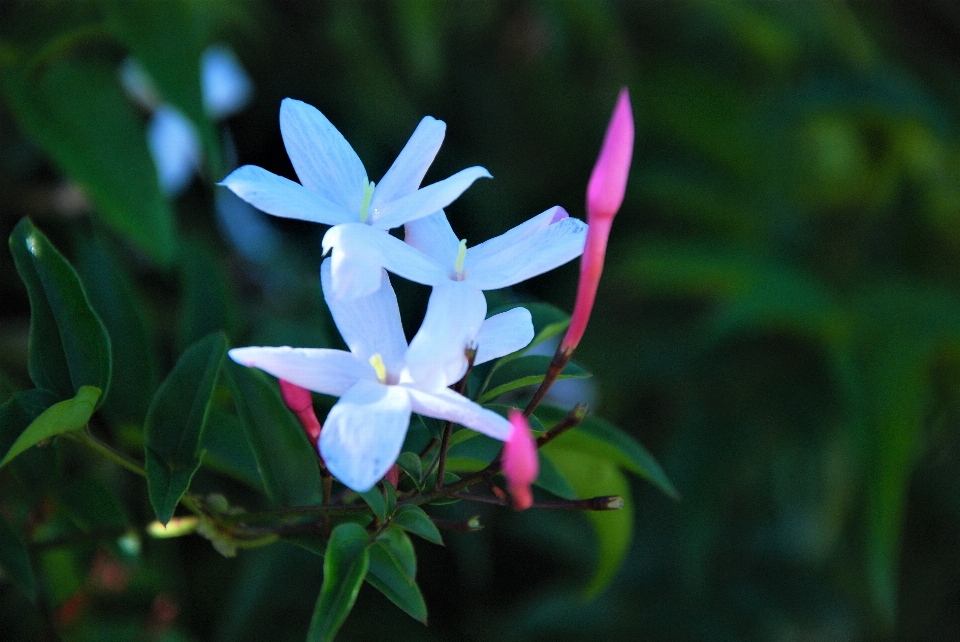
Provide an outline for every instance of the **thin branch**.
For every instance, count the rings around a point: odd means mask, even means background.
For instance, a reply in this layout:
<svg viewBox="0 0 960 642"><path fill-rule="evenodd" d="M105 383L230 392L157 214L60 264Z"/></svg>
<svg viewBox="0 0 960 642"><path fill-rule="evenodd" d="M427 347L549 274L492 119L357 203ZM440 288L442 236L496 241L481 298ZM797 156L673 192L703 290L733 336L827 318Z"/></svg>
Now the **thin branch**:
<svg viewBox="0 0 960 642"><path fill-rule="evenodd" d="M565 352L560 344L552 360L544 379L534 394L533 397L524 411L525 417L530 417L538 406L569 361L572 353Z"/></svg>
<svg viewBox="0 0 960 642"><path fill-rule="evenodd" d="M583 404L577 404L556 424L550 429L544 433L536 440L537 448L541 448L557 437L580 424L586 416L587 405Z"/></svg>
<svg viewBox="0 0 960 642"><path fill-rule="evenodd" d="M435 486L436 490L442 490L444 487L446 456L452 431L453 422L449 421L445 424L441 440L439 455L437 476ZM461 380L457 385L457 392L462 395L466 389L468 378L473 368L477 352L476 347L468 347L465 355L467 359L467 368Z"/></svg>
<svg viewBox="0 0 960 642"><path fill-rule="evenodd" d="M587 499L577 500L535 501L530 508L536 508L554 510L576 510L599 511L617 510L622 508L624 504L622 497L615 495L609 496L599 496ZM453 496L460 499L482 503L504 506L511 506L508 501L493 495L482 495L465 492L458 492Z"/></svg>

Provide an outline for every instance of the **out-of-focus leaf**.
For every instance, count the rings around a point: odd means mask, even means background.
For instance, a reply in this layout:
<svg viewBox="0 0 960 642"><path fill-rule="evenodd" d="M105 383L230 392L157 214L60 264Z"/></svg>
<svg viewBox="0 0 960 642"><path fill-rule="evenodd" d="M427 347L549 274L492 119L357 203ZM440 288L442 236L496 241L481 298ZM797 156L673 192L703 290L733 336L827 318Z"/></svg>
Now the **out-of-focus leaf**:
<svg viewBox="0 0 960 642"><path fill-rule="evenodd" d="M628 482L615 463L577 450L567 450L554 440L542 449L551 458L580 497L591 497L605 495L620 495L624 501L623 509L609 511L586 511L586 516L592 523L598 538L598 564L595 572L584 592L587 597L594 597L613 579L628 549L633 533L633 509Z"/></svg>
<svg viewBox="0 0 960 642"><path fill-rule="evenodd" d="M222 331L230 338L236 335L239 325L239 308L222 261L218 259L214 249L206 246L196 239L188 239L182 245L181 277L183 284L183 306L180 311L178 326L178 338L181 346L188 345L211 332Z"/></svg>
<svg viewBox="0 0 960 642"><path fill-rule="evenodd" d="M124 268L113 247L103 238L89 236L78 247L78 270L82 277L91 303L106 327L111 340L112 370L110 393L101 409L111 420L141 425L157 387L156 348L154 338L148 328L144 301L139 297L130 275Z"/></svg>
<svg viewBox="0 0 960 642"><path fill-rule="evenodd" d="M234 415L211 407L206 428L202 435L200 449L203 453L202 461L204 466L238 480L259 491L263 491L263 485L254 456L247 441L246 435L240 419Z"/></svg>
<svg viewBox="0 0 960 642"><path fill-rule="evenodd" d="M578 451L608 460L650 481L670 497L677 498L678 493L655 458L636 440L615 426L595 416L587 416L577 427L562 434L550 443L556 443L566 450ZM566 415L566 411L542 404L536 412L547 426L552 426Z"/></svg>
<svg viewBox="0 0 960 642"><path fill-rule="evenodd" d="M34 445L45 439L61 434L82 429L90 419L101 391L97 388L92 386L82 386L74 398L59 402L49 407L33 421L11 446L0 463L0 467L4 466L15 457Z"/></svg>
<svg viewBox="0 0 960 642"><path fill-rule="evenodd" d="M407 504L399 507L391 520L391 524L403 529L437 545L443 545L442 538L438 529L423 509L418 506Z"/></svg>
<svg viewBox="0 0 960 642"><path fill-rule="evenodd" d="M539 465L539 475L533 484L561 498L570 500L578 498L576 492L563 475L563 474L546 453L542 451L538 451Z"/></svg>
<svg viewBox="0 0 960 642"><path fill-rule="evenodd" d="M325 642L333 640L337 632L352 608L369 567L370 559L369 551L370 539L364 528L357 524L347 523L336 527L331 534L324 557L324 577L321 589L311 621L307 638L308 642Z"/></svg>
<svg viewBox="0 0 960 642"><path fill-rule="evenodd" d="M103 324L91 306L76 271L29 219L22 219L11 234L9 242L18 272L26 285L31 306L29 370L31 378L38 387L53 391L62 399L70 399L84 386L93 386L104 392L108 389L111 377L110 339Z"/></svg>
<svg viewBox="0 0 960 642"><path fill-rule="evenodd" d="M107 3L111 24L155 83L163 100L177 106L197 128L210 172L215 180L222 178L222 158L214 127L204 108L201 80L201 55L205 46L209 43L216 5L209 3L198 3L187 0L165 0L161 2L132 3L120 0Z"/></svg>
<svg viewBox="0 0 960 642"><path fill-rule="evenodd" d="M283 402L276 384L270 381L259 371L228 361L226 367L229 385L251 449L257 462L267 495L274 504L283 506L315 504L321 502L322 490L317 457L299 423Z"/></svg>
<svg viewBox="0 0 960 642"><path fill-rule="evenodd" d="M159 521L165 524L172 516L175 508L201 463L200 445L218 375L227 347L226 338L217 332L193 344L182 354L174 368L161 385L148 411L144 428L145 464L150 500Z"/></svg>
<svg viewBox="0 0 960 642"><path fill-rule="evenodd" d="M73 524L82 532L89 533L99 529L124 529L128 523L127 517L115 494L99 480L87 475L71 478L70 483L58 485L54 491L57 502Z"/></svg>
<svg viewBox="0 0 960 642"><path fill-rule="evenodd" d="M0 513L0 567L6 576L10 578L17 587L33 600L36 595L36 585L28 551L20 536Z"/></svg>
<svg viewBox="0 0 960 642"><path fill-rule="evenodd" d="M170 265L175 255L175 230L173 214L159 187L154 167L147 148L145 134L129 102L120 90L113 67L98 63L61 60L40 69L8 74L3 87L15 114L24 129L56 162L63 172L81 185L103 220L159 265Z"/></svg>
<svg viewBox="0 0 960 642"><path fill-rule="evenodd" d="M0 453L7 453L13 444L34 420L47 409L56 403L58 399L54 393L43 389L33 389L15 393L10 399L0 406Z"/></svg>
<svg viewBox="0 0 960 642"><path fill-rule="evenodd" d="M492 371L480 396L477 401L482 404L492 400L507 392L542 382L553 357L534 355L528 355L511 360L496 368ZM586 378L591 376L588 372L571 362L562 371L557 380Z"/></svg>

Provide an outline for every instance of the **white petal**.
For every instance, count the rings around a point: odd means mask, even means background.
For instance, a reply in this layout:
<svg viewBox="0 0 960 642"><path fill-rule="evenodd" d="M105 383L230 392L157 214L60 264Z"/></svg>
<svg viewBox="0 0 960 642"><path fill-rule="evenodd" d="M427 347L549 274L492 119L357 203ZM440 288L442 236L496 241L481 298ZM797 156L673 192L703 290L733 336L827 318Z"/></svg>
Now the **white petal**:
<svg viewBox="0 0 960 642"><path fill-rule="evenodd" d="M321 280L327 304L341 335L353 354L362 362L367 362L373 354L380 353L388 373L399 374L407 347L396 296L384 270L379 270L380 282L377 290L368 295L347 300L326 296L327 292L332 288L331 259L326 259L321 266Z"/></svg>
<svg viewBox="0 0 960 642"><path fill-rule="evenodd" d="M500 235L468 249L466 263L467 267L473 262L481 261L511 247L541 230L549 226L554 219L559 216L566 216L566 211L561 207L555 206L549 209Z"/></svg>
<svg viewBox="0 0 960 642"><path fill-rule="evenodd" d="M330 411L324 423L319 442L320 452L329 471L345 485L358 492L365 492L375 485L388 471L399 455L410 420L410 401L406 390L399 386L387 386L368 381L360 381L345 393Z"/></svg>
<svg viewBox="0 0 960 642"><path fill-rule="evenodd" d="M518 307L495 315L485 320L481 326L473 342L478 346L474 364L480 364L517 351L528 345L534 336L534 329L530 312L526 308Z"/></svg>
<svg viewBox="0 0 960 642"><path fill-rule="evenodd" d="M522 239L513 245L472 264L465 263L466 281L483 290L504 288L551 270L579 256L583 251L588 226L578 219L566 218Z"/></svg>
<svg viewBox="0 0 960 642"><path fill-rule="evenodd" d="M431 294L423 323L411 342L405 360L409 375L417 387L431 390L445 387L458 381L464 375L468 364L465 352L468 346L472 345L486 314L486 302L482 292L461 282L449 281L447 283L435 286Z"/></svg>
<svg viewBox="0 0 960 642"><path fill-rule="evenodd" d="M423 415L454 422L504 442L509 434L511 425L505 418L446 388L428 392L411 387L407 387L412 411Z"/></svg>
<svg viewBox="0 0 960 642"><path fill-rule="evenodd" d="M346 209L354 215L353 220L359 220L360 212L367 176L359 157L342 135L319 110L300 101L287 98L282 101L280 112L280 124L283 141L291 161L302 184L328 200Z"/></svg>
<svg viewBox="0 0 960 642"><path fill-rule="evenodd" d="M445 214L442 210L426 216L406 223L404 241L437 261L447 271L452 274L455 269L456 258L459 248L459 240L450 226Z"/></svg>
<svg viewBox="0 0 960 642"><path fill-rule="evenodd" d="M347 223L330 228L324 236L322 244L324 253L332 250L331 289L326 296L334 298L351 298L368 295L379 287L381 280L380 271L381 267L404 278L426 285L433 285L449 281L447 274L434 260L384 231L360 223Z"/></svg>
<svg viewBox="0 0 960 642"><path fill-rule="evenodd" d="M230 350L228 354L235 362L248 367L256 367L278 378L283 379L301 387L324 394L336 396L342 395L358 381L362 379L376 379L376 373L371 365L358 359L352 353L340 350L307 348L275 347L244 347Z"/></svg>
<svg viewBox="0 0 960 642"><path fill-rule="evenodd" d="M481 167L473 167L461 171L448 178L420 189L397 200L382 203L376 208L371 207L372 212L371 225L385 230L400 226L407 222L426 216L446 207L459 197L478 178L491 178L489 172Z"/></svg>
<svg viewBox="0 0 960 642"><path fill-rule="evenodd" d="M419 188L424 176L435 157L443 141L446 127L444 122L426 115L421 121L392 165L377 185L371 200L370 207L376 208L387 202L392 201L413 193Z"/></svg>
<svg viewBox="0 0 960 642"><path fill-rule="evenodd" d="M354 219L352 215L344 209L294 181L278 176L259 167L251 165L245 165L233 171L219 184L227 187L240 197L255 207L272 215L332 225Z"/></svg>
<svg viewBox="0 0 960 642"><path fill-rule="evenodd" d="M142 106L151 111L159 107L160 101L156 87L152 79L137 59L128 56L121 64L119 71L119 79L122 87L128 94Z"/></svg>
<svg viewBox="0 0 960 642"><path fill-rule="evenodd" d="M194 127L188 118L175 108L169 105L162 104L155 112L147 128L147 142L157 170L159 184L166 194L176 195L186 187L199 167L201 158L200 143Z"/></svg>
<svg viewBox="0 0 960 642"><path fill-rule="evenodd" d="M252 82L233 52L228 46L216 44L208 47L201 56L201 76L204 107L207 113L216 121L238 112L248 102L252 94Z"/></svg>

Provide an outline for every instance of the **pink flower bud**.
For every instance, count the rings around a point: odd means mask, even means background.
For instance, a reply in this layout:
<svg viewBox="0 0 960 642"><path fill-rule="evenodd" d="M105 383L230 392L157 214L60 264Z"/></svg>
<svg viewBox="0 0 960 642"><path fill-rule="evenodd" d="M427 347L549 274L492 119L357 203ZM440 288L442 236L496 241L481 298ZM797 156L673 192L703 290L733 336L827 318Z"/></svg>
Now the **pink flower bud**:
<svg viewBox="0 0 960 642"><path fill-rule="evenodd" d="M525 416L519 410L511 410L509 417L512 428L503 449L503 470L516 510L524 510L530 507L533 502L530 486L537 478L539 471L539 463L536 443L529 428L529 424Z"/></svg>
<svg viewBox="0 0 960 642"><path fill-rule="evenodd" d="M322 427L316 416L313 406L311 391L281 379L279 381L281 394L285 403L297 416L306 434L315 450L318 446L318 441Z"/></svg>
<svg viewBox="0 0 960 642"><path fill-rule="evenodd" d="M628 91L625 87L621 91L605 136L601 151L590 178L587 189L587 207L589 228L581 261L581 272L576 301L570 325L561 345L561 350L568 358L583 336L593 306L600 277L602 272L607 242L613 219L622 204L631 163L634 140L634 126Z"/></svg>

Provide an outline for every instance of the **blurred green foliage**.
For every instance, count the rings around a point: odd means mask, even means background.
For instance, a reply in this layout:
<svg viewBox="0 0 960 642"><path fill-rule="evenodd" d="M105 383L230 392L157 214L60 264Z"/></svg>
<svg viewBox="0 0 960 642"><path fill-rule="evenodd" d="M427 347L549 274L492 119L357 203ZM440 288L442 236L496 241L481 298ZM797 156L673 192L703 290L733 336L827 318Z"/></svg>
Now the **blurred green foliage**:
<svg viewBox="0 0 960 642"><path fill-rule="evenodd" d="M598 305L577 356L599 385L594 409L653 448L682 499L678 503L610 468L570 482L577 488L609 475L635 498L633 542L597 541L583 514L532 512L519 515L458 504L443 507L450 521L480 515L485 531L445 535L446 548L417 545L420 584L431 618L426 629L364 586L341 639L468 640L960 640L960 139L960 11L948 0L879 3L791 2L372 1L143 3L146 14L123 2L17 1L0 4L0 219L5 237L28 214L76 264L112 342L114 378L103 408L113 440L136 449L152 390L188 344L221 329L233 345L335 345L336 332L320 302L318 227L269 219L283 246L266 261L241 257L211 213L216 181L229 163L197 101L196 53L212 41L230 42L257 88L252 106L228 122L238 159L293 178L276 123L280 100L289 95L319 107L352 143L376 180L425 113L447 121L448 138L425 182L478 163L496 178L476 184L447 211L454 229L470 240L488 238L557 203L582 218L585 186L618 88L629 86L639 133L628 193L614 228ZM308 626L326 560L288 544L242 552L232 565L198 538L115 543L106 551L88 545L31 549L59 605L52 614L30 604L14 586L33 588L33 575L0 559L14 584L0 584L0 632L53 639L50 620L75 639L121 639L300 640ZM146 490L117 470L85 466L69 444L25 452L9 485L31 504L0 503L0 541L5 555L23 545L11 524L43 522L39 541L149 518L138 499ZM146 115L121 96L113 71L130 52L141 58L166 96L199 123L206 159L201 178L172 203L158 191L142 136ZM30 387L27 370L28 302L10 255L0 256L0 387L5 397ZM577 273L573 264L502 297L537 297L569 310ZM597 598L582 595L597 565L589 552L629 546L626 564ZM56 401L21 391L9 411L23 426ZM421 289L397 284L409 333L424 310ZM221 469L252 470L254 453L209 447ZM216 397L203 443L239 426ZM102 500L105 486L122 489L120 505ZM578 455L558 442L557 466ZM25 512L24 505L42 506L51 519ZM202 467L193 484L213 489ZM262 381L235 381L262 393Z"/></svg>

